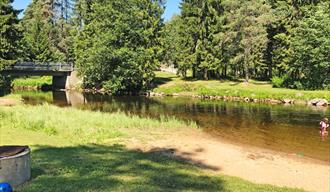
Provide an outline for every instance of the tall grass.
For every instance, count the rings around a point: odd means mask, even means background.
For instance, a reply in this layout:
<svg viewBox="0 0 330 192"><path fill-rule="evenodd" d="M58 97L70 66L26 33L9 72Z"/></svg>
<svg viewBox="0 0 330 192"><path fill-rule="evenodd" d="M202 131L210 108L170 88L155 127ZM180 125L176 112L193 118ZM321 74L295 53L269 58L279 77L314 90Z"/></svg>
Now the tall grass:
<svg viewBox="0 0 330 192"><path fill-rule="evenodd" d="M0 116L1 120L0 124L0 128L7 127L43 132L49 135L56 135L81 143L100 142L107 139L116 138L130 135L139 131L146 131L144 132L155 131L161 129L175 129L192 127L193 129L198 126L194 123L188 123L172 118L161 118L160 120L156 120L147 118L142 118L133 115L131 116L120 112L114 113L108 113L85 111L72 108L61 108L45 104L46 105L34 106L26 106L22 105L9 108L0 108Z"/></svg>
<svg viewBox="0 0 330 192"><path fill-rule="evenodd" d="M40 87L44 85L51 85L52 83L52 77L50 76L43 76L39 77L30 77L26 78L22 77L23 78L17 78L12 81L12 87Z"/></svg>

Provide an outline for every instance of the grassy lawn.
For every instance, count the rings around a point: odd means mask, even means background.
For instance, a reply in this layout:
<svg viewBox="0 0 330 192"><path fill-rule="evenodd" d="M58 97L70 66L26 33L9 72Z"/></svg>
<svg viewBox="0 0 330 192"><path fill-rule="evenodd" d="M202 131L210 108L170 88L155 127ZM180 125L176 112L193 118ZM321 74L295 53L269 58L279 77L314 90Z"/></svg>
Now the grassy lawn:
<svg viewBox="0 0 330 192"><path fill-rule="evenodd" d="M37 77L18 78L14 79L11 85L13 86L11 87L40 87L46 85L51 85L52 83L52 77L50 76L43 76L39 77L35 76Z"/></svg>
<svg viewBox="0 0 330 192"><path fill-rule="evenodd" d="M99 112L84 111L71 108L61 108L47 105L35 106L28 106L21 105L13 107L0 107L0 145L19 144L32 146L32 178L30 182L18 189L18 191L34 192L91 191L222 191L301 191L296 189L282 188L266 185L254 184L238 178L217 174L208 170L196 167L188 163L160 155L156 152L145 152L129 150L122 145L123 141L133 137L139 139L161 138L165 133L174 133L178 130L187 129L194 129L198 127L193 123L188 123L175 119L164 119L156 120L118 113L107 114ZM158 149L160 152L167 149Z"/></svg>
<svg viewBox="0 0 330 192"><path fill-rule="evenodd" d="M156 81L157 86L154 90L154 92L169 94L177 93L184 95L198 95L221 96L231 96L246 97L256 99L287 99L308 100L316 98L322 98L330 100L330 91L309 91L297 90L281 88L273 88L269 82L260 81L256 81L252 80L247 84L242 81L227 81L211 80L207 81L199 80L184 80L178 77L174 74L163 72L156 72Z"/></svg>

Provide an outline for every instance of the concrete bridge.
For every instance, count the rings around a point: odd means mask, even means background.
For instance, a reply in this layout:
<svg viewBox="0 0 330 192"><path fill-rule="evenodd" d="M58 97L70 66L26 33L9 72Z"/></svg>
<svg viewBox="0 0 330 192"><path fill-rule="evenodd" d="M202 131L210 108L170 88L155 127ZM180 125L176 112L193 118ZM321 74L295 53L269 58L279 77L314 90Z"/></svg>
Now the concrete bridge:
<svg viewBox="0 0 330 192"><path fill-rule="evenodd" d="M18 62L14 64L6 67L0 72L3 75L9 75L14 77L23 76L52 76L53 80L53 88L58 89L69 89L73 87L77 84L79 80L76 75L73 64L69 63L45 63L25 62Z"/></svg>

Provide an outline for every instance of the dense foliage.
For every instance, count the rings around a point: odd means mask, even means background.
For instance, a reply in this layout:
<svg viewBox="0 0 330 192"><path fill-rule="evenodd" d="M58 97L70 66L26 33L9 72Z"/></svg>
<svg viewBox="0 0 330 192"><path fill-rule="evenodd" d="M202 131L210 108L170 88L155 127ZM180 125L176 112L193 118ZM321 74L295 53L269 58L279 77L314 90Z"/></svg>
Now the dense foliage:
<svg viewBox="0 0 330 192"><path fill-rule="evenodd" d="M11 7L12 0L0 0L0 69L5 65L11 63L17 59L19 54L18 50L20 37L21 37L19 25L19 21L17 17L20 11L14 10L12 6Z"/></svg>
<svg viewBox="0 0 330 192"><path fill-rule="evenodd" d="M11 4L13 0L0 0L0 70L1 72L2 68L13 63L18 58L20 54L18 50L19 45L19 41L21 37L21 35L19 25L18 15L20 11L14 10ZM0 88L4 87L9 84L8 83L7 78L0 75Z"/></svg>
<svg viewBox="0 0 330 192"><path fill-rule="evenodd" d="M164 44L168 52L165 56L164 62L177 66L181 75L186 76L188 70L193 71L193 77L202 79L243 78L247 81L251 78L268 80L273 79L275 86L303 89L320 89L329 87L330 64L329 27L330 18L329 14L330 2L323 0L300 1L294 0L290 1L278 0L252 0L248 1L238 0L183 0L181 4L182 13L165 24Z"/></svg>
<svg viewBox="0 0 330 192"><path fill-rule="evenodd" d="M51 61L66 61L70 60L70 50L69 45L72 44L72 36L70 33L73 27L70 18L72 14L72 1L68 0L33 0L26 10L22 21L22 25L24 30L24 36L23 40L25 57L25 61L38 61L42 62Z"/></svg>
<svg viewBox="0 0 330 192"><path fill-rule="evenodd" d="M98 87L102 87L113 92L130 91L137 91L148 88L154 76L153 70L156 70L158 57L161 49L159 40L162 23L163 3L160 1L140 0L118 1L109 0L107 1L95 1L89 6L85 3L85 7L89 7L88 15L84 10L81 18L83 22L82 30L78 32L75 43L76 57L76 64L79 68L81 73L84 77L84 86L88 88Z"/></svg>
<svg viewBox="0 0 330 192"><path fill-rule="evenodd" d="M181 13L165 23L161 19L164 9L164 0L130 0L126 1L104 0L33 0L24 13L24 17L20 21L18 17L19 11L14 10L11 5L12 0L0 0L1 19L0 24L0 67L19 60L40 62L59 61L74 62L84 80L84 88L103 88L114 93L132 91L148 90L151 86L155 71L158 67L160 62L177 67L179 74L186 78L191 71L193 78L201 79L233 79L243 78L247 81L252 78L272 81L275 87L285 87L299 89L329 89L330 59L330 1L324 0L247 0L181 0Z"/></svg>

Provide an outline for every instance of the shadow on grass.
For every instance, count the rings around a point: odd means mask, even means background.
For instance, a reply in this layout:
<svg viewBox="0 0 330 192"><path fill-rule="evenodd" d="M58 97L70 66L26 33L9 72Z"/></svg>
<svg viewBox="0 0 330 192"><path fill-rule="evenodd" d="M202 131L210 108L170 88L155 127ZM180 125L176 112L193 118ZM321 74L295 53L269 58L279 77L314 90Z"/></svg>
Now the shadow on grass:
<svg viewBox="0 0 330 192"><path fill-rule="evenodd" d="M89 145L87 146L81 146L57 148L56 147L40 146L36 149L32 151L33 166L32 173L32 180L18 190L21 191L41 192L53 191L51 192L73 191L77 191L81 192L86 191L152 191L223 191L223 181L218 177L207 176L189 164L157 154L167 149L160 149L145 153L126 149L122 146L118 145L111 146L95 145Z"/></svg>
<svg viewBox="0 0 330 192"><path fill-rule="evenodd" d="M173 80L173 78L171 77L155 77L155 79L153 81L154 85L153 88L157 88L159 86L167 83Z"/></svg>
<svg viewBox="0 0 330 192"><path fill-rule="evenodd" d="M271 82L265 81L255 81L251 82L251 84L258 85L267 85L271 84Z"/></svg>

